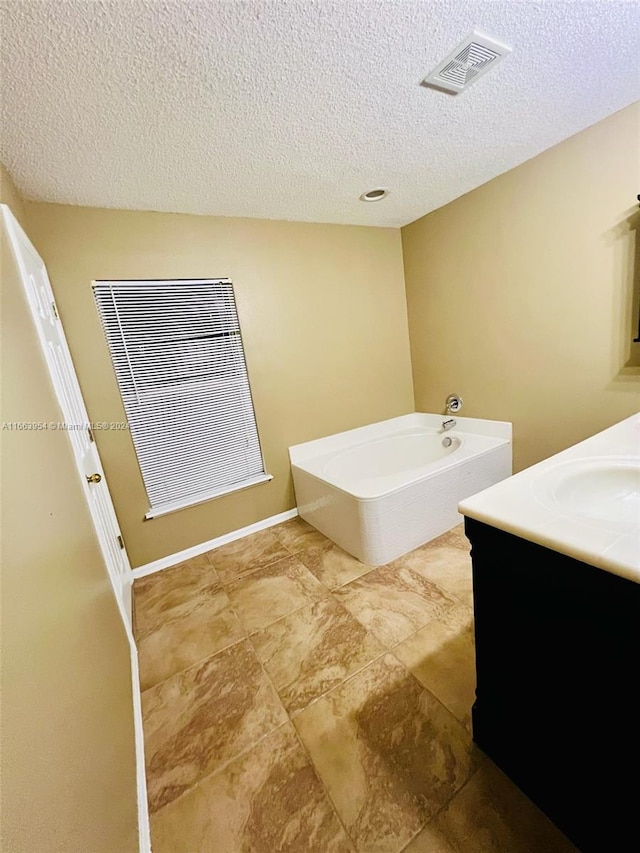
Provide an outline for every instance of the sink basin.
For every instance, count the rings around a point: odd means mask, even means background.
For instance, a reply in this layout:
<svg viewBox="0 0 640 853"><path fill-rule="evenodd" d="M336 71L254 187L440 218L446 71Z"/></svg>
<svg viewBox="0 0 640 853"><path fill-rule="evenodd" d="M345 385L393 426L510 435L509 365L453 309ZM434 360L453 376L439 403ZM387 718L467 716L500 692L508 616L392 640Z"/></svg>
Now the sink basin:
<svg viewBox="0 0 640 853"><path fill-rule="evenodd" d="M564 515L573 515L623 524L640 524L640 457L592 457L573 460L543 470L536 479L533 488L537 498L547 506Z"/></svg>

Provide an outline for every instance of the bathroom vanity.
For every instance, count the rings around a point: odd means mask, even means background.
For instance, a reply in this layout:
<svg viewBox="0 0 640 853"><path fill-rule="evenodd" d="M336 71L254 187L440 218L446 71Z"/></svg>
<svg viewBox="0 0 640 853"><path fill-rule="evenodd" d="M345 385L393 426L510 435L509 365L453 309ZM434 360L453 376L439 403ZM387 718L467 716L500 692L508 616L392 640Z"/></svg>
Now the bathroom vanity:
<svg viewBox="0 0 640 853"><path fill-rule="evenodd" d="M640 849L640 706L638 702L640 647L640 416L635 416L458 504L472 551L476 645L477 690L473 711L473 736L476 743L584 853Z"/></svg>

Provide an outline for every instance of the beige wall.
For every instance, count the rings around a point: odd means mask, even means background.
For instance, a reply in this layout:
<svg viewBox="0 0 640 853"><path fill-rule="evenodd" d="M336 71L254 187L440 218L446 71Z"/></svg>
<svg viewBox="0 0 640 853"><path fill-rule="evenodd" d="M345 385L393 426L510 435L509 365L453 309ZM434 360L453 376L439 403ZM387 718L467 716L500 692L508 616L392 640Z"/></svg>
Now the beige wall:
<svg viewBox="0 0 640 853"><path fill-rule="evenodd" d="M29 233L46 262L91 420L116 422L125 418L91 290L91 279L198 277L230 277L234 283L263 451L273 481L144 523L148 504L130 437L122 432L100 432L96 436L132 565L137 566L281 512L295 505L287 451L289 445L414 411L400 235L399 230L121 211L41 204L28 205Z"/></svg>
<svg viewBox="0 0 640 853"><path fill-rule="evenodd" d="M639 219L636 195L640 189L640 105L636 104L601 122L461 198L402 229L402 235L416 407L420 411L442 411L447 393L457 392L465 399L464 415L513 421L514 427L514 467L517 471L640 410L640 375L628 367L633 326L631 308L634 278L640 276L640 261L634 246Z"/></svg>
<svg viewBox="0 0 640 853"><path fill-rule="evenodd" d="M2 430L2 629L2 721L1 744L2 786L1 849L13 853L89 853L137 851L137 819L130 663L128 646L99 552L66 435L58 432L23 432ZM2 313L2 422L57 421L61 419L20 283L2 227L1 267ZM1 174L0 197L24 223L24 208L5 173Z"/></svg>

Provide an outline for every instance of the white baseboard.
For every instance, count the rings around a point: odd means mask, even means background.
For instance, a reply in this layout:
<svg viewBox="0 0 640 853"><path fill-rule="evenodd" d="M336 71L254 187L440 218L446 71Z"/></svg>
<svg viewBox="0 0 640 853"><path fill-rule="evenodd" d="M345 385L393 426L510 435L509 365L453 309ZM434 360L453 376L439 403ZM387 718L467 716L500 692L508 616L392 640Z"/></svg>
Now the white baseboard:
<svg viewBox="0 0 640 853"><path fill-rule="evenodd" d="M137 649L134 644L131 649L131 665L133 696L133 711L136 757L139 848L140 853L151 853L150 825L147 794L145 758L144 751L144 737Z"/></svg>
<svg viewBox="0 0 640 853"><path fill-rule="evenodd" d="M170 567L207 552L228 543L291 519L298 515L297 507L220 536L208 541L133 569L131 575L134 580Z"/></svg>

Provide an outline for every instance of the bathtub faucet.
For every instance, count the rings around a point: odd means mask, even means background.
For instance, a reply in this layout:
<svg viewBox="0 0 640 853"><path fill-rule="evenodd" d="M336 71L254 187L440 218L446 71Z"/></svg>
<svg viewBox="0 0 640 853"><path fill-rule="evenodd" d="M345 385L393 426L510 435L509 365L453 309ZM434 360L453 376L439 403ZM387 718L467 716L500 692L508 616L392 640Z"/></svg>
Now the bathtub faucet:
<svg viewBox="0 0 640 853"><path fill-rule="evenodd" d="M456 425L456 420L452 418L450 419L444 420L442 423L442 427L443 431L446 431L451 429L455 427Z"/></svg>

